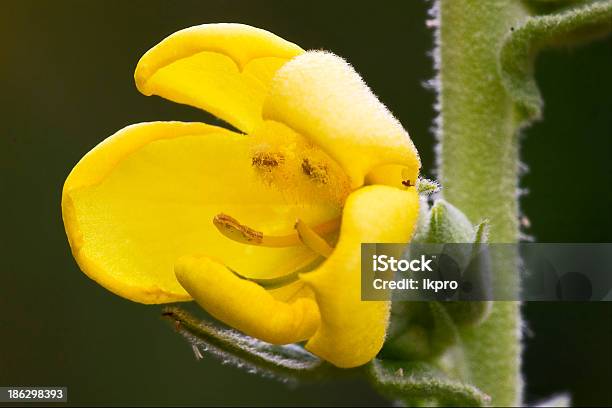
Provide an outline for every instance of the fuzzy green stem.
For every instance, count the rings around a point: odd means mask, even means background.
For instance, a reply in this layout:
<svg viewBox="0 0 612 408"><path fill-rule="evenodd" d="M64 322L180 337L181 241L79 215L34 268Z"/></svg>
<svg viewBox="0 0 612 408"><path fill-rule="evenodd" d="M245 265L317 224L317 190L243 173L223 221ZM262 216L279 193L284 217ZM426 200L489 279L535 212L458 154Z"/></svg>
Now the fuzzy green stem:
<svg viewBox="0 0 612 408"><path fill-rule="evenodd" d="M474 224L486 218L490 221L490 242L515 243L519 238L518 215L518 177L519 173L518 138L519 123L513 102L503 86L498 69L499 50L504 37L527 16L527 11L520 0L440 0L435 5L433 22L437 27L436 63L438 68L438 100L440 111L438 126L439 147L438 156L438 167L444 198L463 211ZM469 381L491 396L493 406L516 406L522 403L522 383L520 373L520 306L518 302L495 302L490 317L480 326L461 330L468 364ZM517 275L517 259L492 259L496 277L514 285Z"/></svg>

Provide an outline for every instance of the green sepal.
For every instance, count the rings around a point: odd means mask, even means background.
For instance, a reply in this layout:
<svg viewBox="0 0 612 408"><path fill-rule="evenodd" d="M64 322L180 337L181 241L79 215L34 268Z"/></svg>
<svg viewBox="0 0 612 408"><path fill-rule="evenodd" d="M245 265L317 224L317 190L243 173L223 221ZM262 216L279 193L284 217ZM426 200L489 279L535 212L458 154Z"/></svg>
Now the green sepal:
<svg viewBox="0 0 612 408"><path fill-rule="evenodd" d="M388 332L387 339L379 355L383 358L407 360L430 360L441 355L460 341L457 327L453 319L441 302L394 302L392 313L392 323Z"/></svg>
<svg viewBox="0 0 612 408"><path fill-rule="evenodd" d="M410 360L426 360L440 356L450 347L456 344L458 338L456 326L475 326L486 320L491 310L491 301L473 301L466 299L461 301L437 302L397 301L392 304L390 324L385 344L380 354L383 357ZM412 242L421 243L465 243L473 245L449 246L444 250L460 264L464 274L470 275L470 281L485 288L489 283L486 274L490 269L487 257L480 253L481 245L487 242L489 225L486 220L474 227L463 213L451 204L441 199L435 201L434 205L429 210L426 197L421 197L419 220Z"/></svg>
<svg viewBox="0 0 612 408"><path fill-rule="evenodd" d="M474 242L476 244L484 244L488 243L490 226L488 220L484 220L481 222L475 227Z"/></svg>
<svg viewBox="0 0 612 408"><path fill-rule="evenodd" d="M383 347L378 356L385 358L394 358L406 360L422 360L429 359L432 354L430 342L430 335L428 331L423 325L413 322L400 330L394 330L396 334L388 334ZM401 318L391 320L394 322L404 322L405 319L403 315ZM391 327L395 326L392 322Z"/></svg>
<svg viewBox="0 0 612 408"><path fill-rule="evenodd" d="M250 373L278 379L284 381L312 380L330 375L332 371L340 371L307 351L297 344L280 346L264 342L242 334L233 330L219 327L209 322L199 320L183 309L175 306L164 307L162 316L171 321L178 332L185 337L192 347L197 358L201 358L205 355L211 355L219 359L225 364L229 364L244 369Z"/></svg>
<svg viewBox="0 0 612 408"><path fill-rule="evenodd" d="M471 243L474 239L474 230L473 226L467 217L457 208L443 199L437 199L434 203L430 210L429 219L429 226L427 236L424 242L431 243Z"/></svg>
<svg viewBox="0 0 612 408"><path fill-rule="evenodd" d="M523 23L511 28L502 45L499 56L499 69L503 85L515 103L519 117L519 122L535 120L540 118L542 114L542 98L534 77L534 62L536 54L543 48L553 46L573 45L591 40L609 33L612 28L612 0L582 2L576 5L572 5L554 13L529 17Z"/></svg>
<svg viewBox="0 0 612 408"><path fill-rule="evenodd" d="M440 189L440 184L435 181L424 178L419 177L417 181L417 185L416 185L418 193L422 195L429 195L438 192Z"/></svg>
<svg viewBox="0 0 612 408"><path fill-rule="evenodd" d="M444 304L449 314L456 323L457 325L464 326L474 326L481 323L487 319L491 312L492 305L491 301L461 301L457 302L453 301L454 302L445 302Z"/></svg>
<svg viewBox="0 0 612 408"><path fill-rule="evenodd" d="M469 281L474 283L480 288L474 288L484 290L491 285L488 274L490 270L489 260L486 251L482 244L486 244L488 239L489 224L486 219L474 228L468 218L458 208L441 199L435 202L430 211L428 236L425 242L432 243L472 243L471 250L467 247L448 247L447 251L452 251L452 257L459 262L465 276L469 276ZM489 316L491 309L491 301L473 301L465 298L455 302L442 302L455 322L460 325L476 325L482 322Z"/></svg>
<svg viewBox="0 0 612 408"><path fill-rule="evenodd" d="M471 262L464 272L464 276L469 275L469 281L477 284L481 288L475 288L479 290L490 285L489 277L485 275L490 271L489 259L486 253L479 252L485 249L480 245L487 243L489 226L488 221L484 221L476 227L474 242L472 246ZM491 311L492 305L491 301L469 301L465 299L461 301L444 302L444 305L452 318L457 324L462 326L467 325L477 325L487 319Z"/></svg>
<svg viewBox="0 0 612 408"><path fill-rule="evenodd" d="M460 341L459 333L455 321L448 311L444 304L445 302L428 302L433 323L430 331L432 354L434 356L439 356L449 349L450 347L459 343Z"/></svg>
<svg viewBox="0 0 612 408"><path fill-rule="evenodd" d="M407 362L375 359L369 365L369 373L374 386L383 394L391 398L399 400L409 406L487 406L490 402L490 397L473 386L450 377L434 365L420 362Z"/></svg>

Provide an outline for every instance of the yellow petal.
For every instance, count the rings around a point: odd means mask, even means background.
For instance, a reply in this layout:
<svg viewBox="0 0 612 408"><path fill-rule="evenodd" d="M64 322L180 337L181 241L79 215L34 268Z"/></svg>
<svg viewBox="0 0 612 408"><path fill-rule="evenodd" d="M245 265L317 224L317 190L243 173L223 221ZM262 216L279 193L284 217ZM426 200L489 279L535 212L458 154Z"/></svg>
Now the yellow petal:
<svg viewBox="0 0 612 408"><path fill-rule="evenodd" d="M319 323L319 315L317 305L311 297L300 296L287 302L277 299L269 292L255 283L238 277L223 265L209 258L201 256L182 257L177 263L175 269L177 279L181 284L206 311L219 320L251 336L273 344L287 344L305 340L313 334Z"/></svg>
<svg viewBox="0 0 612 408"><path fill-rule="evenodd" d="M296 219L301 218L314 225L340 216L339 203L331 203L315 195L294 194L269 183L253 167L253 138L205 124L172 122L156 122L129 126L99 144L78 163L65 182L62 199L62 207L65 227L74 256L83 271L106 288L126 298L143 303L160 303L191 299L175 279L174 265L177 258L186 254L201 253L213 255L244 276L256 278L275 278L274 273L287 274L286 265L294 259L303 259L310 251L304 247L265 248L239 244L221 235L213 224L213 217L221 212L230 214L257 230L276 235L291 233Z"/></svg>
<svg viewBox="0 0 612 408"><path fill-rule="evenodd" d="M250 133L261 118L261 107L271 79L279 67L288 60L303 52L300 47L264 30L240 24L207 24L188 28L172 34L147 52L140 60L135 71L136 86L145 95L158 95L173 101L194 106L207 111L224 120L246 133Z"/></svg>
<svg viewBox="0 0 612 408"><path fill-rule="evenodd" d="M315 143L324 150L342 166L350 177L353 189L362 185L366 176L380 167L387 165L400 165L406 168L409 175L414 183L420 164L418 155L408 134L384 105L380 102L350 65L342 59L330 53L318 51L309 51L293 59L279 69L273 79L269 94L264 103L263 116L286 124ZM392 184L397 187L401 187L401 176Z"/></svg>
<svg viewBox="0 0 612 408"><path fill-rule="evenodd" d="M383 344L389 315L389 302L381 301L361 301L360 244L366 242L409 242L418 213L418 196L414 187L407 190L402 190L386 186L377 185L365 187L354 192L348 197L344 211L339 241L332 255L315 271L299 275L301 279L311 286L315 294L321 317L321 326L305 346L308 350L339 367L352 367L364 364L376 356Z"/></svg>

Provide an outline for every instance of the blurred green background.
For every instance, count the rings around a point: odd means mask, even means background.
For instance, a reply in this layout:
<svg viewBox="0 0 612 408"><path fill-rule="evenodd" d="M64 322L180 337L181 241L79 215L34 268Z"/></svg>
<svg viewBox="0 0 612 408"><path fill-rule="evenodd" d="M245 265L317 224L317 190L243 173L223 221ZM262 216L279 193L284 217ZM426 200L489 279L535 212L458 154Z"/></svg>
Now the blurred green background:
<svg viewBox="0 0 612 408"><path fill-rule="evenodd" d="M306 404L375 405L385 402L364 383L354 379L291 387L225 366L208 356L197 362L189 346L160 317L160 307L139 305L113 295L80 273L70 254L61 219L60 202L62 183L74 164L93 146L120 128L136 122L158 120L215 121L211 117L194 109L138 94L131 75L140 56L160 40L178 29L207 22L240 22L267 29L308 49L328 49L348 59L409 131L422 156L424 173L432 177L434 140L431 133L433 94L421 85L434 74L427 53L432 47L432 34L425 26L429 3L422 1L348 2L342 1L5 1L0 3L0 216L2 220L0 291L0 385L67 385L72 404L189 404L256 405ZM522 199L522 208L532 223L528 232L542 242L611 242L611 41L606 39L579 49L548 51L537 60L537 77L546 101L545 120L524 131L522 157L530 169L521 182L531 192ZM532 303L525 305L526 325L524 369L529 402L560 392L571 392L576 405L610 405L612 311L609 304Z"/></svg>

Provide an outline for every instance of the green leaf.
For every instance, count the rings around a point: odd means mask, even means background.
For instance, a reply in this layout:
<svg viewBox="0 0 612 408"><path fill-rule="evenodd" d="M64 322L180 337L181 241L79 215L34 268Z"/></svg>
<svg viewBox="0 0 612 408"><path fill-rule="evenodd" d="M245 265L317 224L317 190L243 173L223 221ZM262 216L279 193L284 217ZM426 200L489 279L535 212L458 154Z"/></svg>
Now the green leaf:
<svg viewBox="0 0 612 408"><path fill-rule="evenodd" d="M430 211L428 236L425 242L436 243L471 243L474 239L474 229L468 218L457 208L443 199L437 199Z"/></svg>
<svg viewBox="0 0 612 408"><path fill-rule="evenodd" d="M449 377L436 367L430 364L382 360L374 360L370 363L369 370L372 381L379 391L391 398L398 399L410 406L426 405L481 406L487 406L490 402L490 397L473 386Z"/></svg>
<svg viewBox="0 0 612 408"><path fill-rule="evenodd" d="M519 114L519 121L528 121L538 119L542 116L542 99L534 77L534 59L540 49L550 46L571 45L585 42L609 33L612 28L612 0L586 2L560 11L552 14L529 17L521 24L512 28L502 44L499 60L499 68L503 85L515 103Z"/></svg>
<svg viewBox="0 0 612 408"><path fill-rule="evenodd" d="M291 345L279 346L264 342L242 334L230 329L218 327L208 322L200 321L181 308L170 306L163 309L163 316L173 322L176 330L186 338L191 345L197 358L201 358L205 355L211 355L218 358L225 364L229 364L245 369L250 373L276 378L285 381L292 381L306 379L312 379L327 375L335 369L298 345Z"/></svg>

